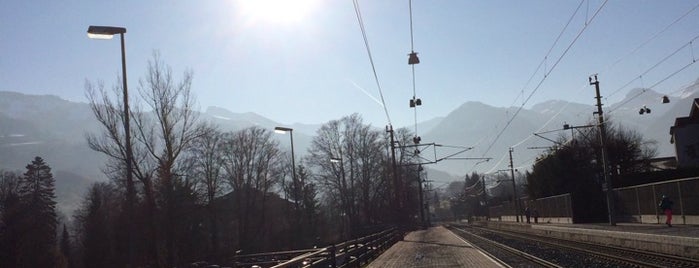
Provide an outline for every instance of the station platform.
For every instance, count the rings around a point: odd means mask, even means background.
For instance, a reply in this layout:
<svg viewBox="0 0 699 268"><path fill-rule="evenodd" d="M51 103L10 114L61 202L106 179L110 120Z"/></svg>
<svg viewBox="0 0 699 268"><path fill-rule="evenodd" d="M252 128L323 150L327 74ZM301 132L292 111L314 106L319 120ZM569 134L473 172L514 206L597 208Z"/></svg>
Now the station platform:
<svg viewBox="0 0 699 268"><path fill-rule="evenodd" d="M614 227L607 223L591 224L557 224L543 223L533 224L510 222L489 221L487 222L475 222L474 225L484 225L489 228L516 231L572 240L629 248L690 258L699 260L699 225L682 225L678 224L671 227L661 224L618 223Z"/></svg>
<svg viewBox="0 0 699 268"><path fill-rule="evenodd" d="M370 263L367 267L473 267L503 267L492 259L471 245L442 226L438 226L422 230L411 232L381 255L375 260Z"/></svg>

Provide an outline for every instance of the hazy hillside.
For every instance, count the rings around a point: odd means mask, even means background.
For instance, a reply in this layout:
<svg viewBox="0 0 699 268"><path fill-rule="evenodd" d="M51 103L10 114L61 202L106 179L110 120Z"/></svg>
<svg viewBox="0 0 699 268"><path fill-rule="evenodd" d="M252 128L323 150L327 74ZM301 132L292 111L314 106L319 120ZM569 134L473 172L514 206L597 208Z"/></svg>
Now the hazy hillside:
<svg viewBox="0 0 699 268"><path fill-rule="evenodd" d="M530 109L521 110L505 132L500 131L517 111L517 107L504 108L491 106L478 102L468 101L444 117L434 118L417 124L424 144L435 143L443 145L423 152L423 157L434 160L445 157L459 150L458 146L474 148L454 157L471 158L492 158L489 162L477 164L482 161L478 159L443 160L436 164L426 165L429 179L437 182L461 179L466 173L504 168L508 165L507 149L516 146L513 155L515 167L526 169L542 150L536 148L551 146L550 140L567 139L571 132L561 131L564 122L574 126L586 125L594 121L593 112L597 109L591 104L570 103L559 100L552 100L533 105ZM89 183L105 179L101 171L106 158L88 148L84 137L87 132L98 133L99 129L87 104L63 100L55 96L39 96L0 91L0 168L19 171L36 156L42 156L52 168L56 177L60 208L74 209ZM674 123L676 117L688 116L692 99L699 97L699 80L693 84L677 90L682 95L671 98L671 103L661 104L660 99L662 95L651 90L635 89L630 91L621 102L604 106L605 116L612 119L615 124L639 131L647 139L658 141L659 156L674 156L674 149L669 142L669 129ZM254 126L269 129L279 126L293 127L294 148L298 160L305 154L318 128L324 123L284 125L254 113L235 113L219 107L210 107L200 114L200 120L216 123L223 131L232 131ZM282 147L289 148L290 144L288 133L275 135ZM645 105L653 111L649 114L639 115L638 110ZM533 136L534 131L542 133L546 139Z"/></svg>
<svg viewBox="0 0 699 268"><path fill-rule="evenodd" d="M509 163L507 149L514 146L513 160L515 167L528 168L542 149L555 144L549 140L569 139L570 132L562 131L562 126L565 122L572 126L581 126L593 123L596 117L592 114L596 109L593 101L590 105L554 100L534 105L531 109L522 109L515 119L511 121L507 131L500 132L516 111L516 107L508 108L494 107L478 102L467 102L449 114L432 130L421 136L423 143L434 143L473 147L473 149L457 156L469 158L492 158L489 162L476 165L480 159L455 160L451 161L445 160L431 167L460 175L474 171L482 172L506 168ZM638 131L648 140L656 140L658 147L658 156L674 156L674 147L670 142L669 129L674 123L676 117L688 116L692 99L699 97L699 82L682 89L682 97L670 97L671 103L661 104L662 94L646 89L633 89L620 102L604 106L606 118L611 120L615 126ZM646 106L652 113L639 114L640 108ZM545 138L534 136L535 131ZM444 155L448 155L444 149Z"/></svg>

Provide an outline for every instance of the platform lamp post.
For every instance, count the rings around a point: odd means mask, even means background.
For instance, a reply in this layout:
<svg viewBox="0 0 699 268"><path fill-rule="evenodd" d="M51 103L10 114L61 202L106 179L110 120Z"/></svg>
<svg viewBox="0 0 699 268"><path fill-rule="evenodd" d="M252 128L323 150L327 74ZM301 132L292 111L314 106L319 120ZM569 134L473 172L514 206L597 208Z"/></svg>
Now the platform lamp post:
<svg viewBox="0 0 699 268"><path fill-rule="evenodd" d="M120 34L121 52L123 101L124 117L123 121L125 134L126 171L127 189L127 199L128 213L133 213L133 204L135 191L133 177L133 157L130 133L130 113L128 101L127 75L126 70L124 33L126 33L126 29L122 27L102 26L89 26L87 32L88 37L92 39L112 39L114 35ZM133 217L131 214L129 222L129 233L128 237L129 251L129 267L134 266L134 247L133 243L134 227Z"/></svg>
<svg viewBox="0 0 699 268"><path fill-rule="evenodd" d="M279 126L274 128L275 133L282 134L284 134L289 133L290 139L291 152L292 168L292 176L294 191L298 191L299 187L296 175L295 166L295 156L294 149L293 134L293 130L292 128L284 127L279 127ZM295 197L294 203L296 207L297 211L298 209L298 200L295 199L298 197Z"/></svg>
<svg viewBox="0 0 699 268"><path fill-rule="evenodd" d="M352 227L349 221L349 217L346 213L344 205L342 206L341 221L341 226L342 230L341 232L345 239L349 240L352 236ZM329 159L331 163L339 165L339 170L341 173L341 183L342 187L346 187L346 180L345 175L344 164L342 156L338 157L332 156Z"/></svg>

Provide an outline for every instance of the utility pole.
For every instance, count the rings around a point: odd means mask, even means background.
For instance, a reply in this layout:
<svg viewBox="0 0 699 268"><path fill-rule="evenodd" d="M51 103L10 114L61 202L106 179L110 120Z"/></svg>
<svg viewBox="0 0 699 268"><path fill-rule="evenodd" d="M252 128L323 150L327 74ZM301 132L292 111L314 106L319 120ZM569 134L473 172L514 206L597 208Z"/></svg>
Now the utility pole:
<svg viewBox="0 0 699 268"><path fill-rule="evenodd" d="M614 211L613 186L612 185L611 178L609 175L608 165L607 161L609 160L606 145L606 129L603 114L600 91L599 87L599 83L596 73L594 76L594 82L593 80L593 76L588 77L590 85L595 85L597 104L598 125L599 127L601 148L602 154L602 161L605 184L607 205L609 222L610 226L615 226L616 222L614 216L615 212Z"/></svg>
<svg viewBox="0 0 699 268"><path fill-rule="evenodd" d="M401 215L403 212L401 208L400 193L400 187L398 178L396 161L395 150L394 129L393 131L392 125L387 125L386 130L390 135L390 144L392 167L392 172L394 191L393 202L394 210L397 214L394 219L396 223L402 222Z"/></svg>
<svg viewBox="0 0 699 268"><path fill-rule="evenodd" d="M509 148L509 152L510 166L509 164L511 175L512 185L513 189L513 193L515 208L516 221L520 223L520 209L517 194L514 172L513 157L512 158L513 148L511 147Z"/></svg>
<svg viewBox="0 0 699 268"><path fill-rule="evenodd" d="M487 194L485 180L485 174L481 177L483 192L483 204L484 204L486 220L489 220L489 209L487 199Z"/></svg>
<svg viewBox="0 0 699 268"><path fill-rule="evenodd" d="M424 214L425 206L423 188L422 181L420 177L420 173L421 173L423 169L421 165L418 165L417 170L417 179L419 190L419 202L420 218L420 222L423 229L426 229L425 215Z"/></svg>

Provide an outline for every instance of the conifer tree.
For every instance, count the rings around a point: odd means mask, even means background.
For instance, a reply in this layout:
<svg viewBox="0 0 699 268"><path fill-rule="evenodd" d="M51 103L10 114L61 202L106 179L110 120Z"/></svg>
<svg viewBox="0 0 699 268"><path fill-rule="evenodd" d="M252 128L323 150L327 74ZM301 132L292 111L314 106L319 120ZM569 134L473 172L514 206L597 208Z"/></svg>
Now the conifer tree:
<svg viewBox="0 0 699 268"><path fill-rule="evenodd" d="M15 267L17 259L17 248L18 244L21 239L20 233L22 225L20 221L22 213L21 212L18 191L18 186L19 176L12 172L0 171L0 267Z"/></svg>
<svg viewBox="0 0 699 268"><path fill-rule="evenodd" d="M54 179L51 173L51 168L46 164L42 158L37 156L30 164L26 166L26 171L19 181L19 197L23 210L22 224L26 231L24 234L20 243L17 262L19 267L55 267L56 234L56 229L57 221L55 209L56 206L55 197Z"/></svg>

